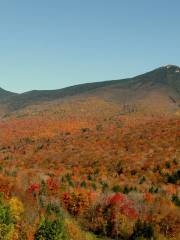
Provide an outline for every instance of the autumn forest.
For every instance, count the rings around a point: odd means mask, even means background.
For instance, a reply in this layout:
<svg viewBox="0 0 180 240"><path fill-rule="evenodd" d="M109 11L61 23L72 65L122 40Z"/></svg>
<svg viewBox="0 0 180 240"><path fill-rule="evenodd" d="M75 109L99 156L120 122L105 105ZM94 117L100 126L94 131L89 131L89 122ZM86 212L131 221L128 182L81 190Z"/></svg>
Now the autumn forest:
<svg viewBox="0 0 180 240"><path fill-rule="evenodd" d="M180 239L180 138L180 122L177 92L173 97L173 102L164 90L165 84L156 81L149 85L148 75L141 80L130 82L130 86L135 86L136 91L143 92L140 100L130 92L133 97L132 102L124 103L125 98L121 99L116 91L119 87L120 94L130 88L121 83L113 85L88 89L87 92L55 99L38 100L38 102L28 103L29 99L22 96L26 105L11 109L11 102L20 104L21 97L14 96L1 99L0 140L0 239L4 240L81 240L114 239L131 240L142 239L175 240ZM168 70L161 68L150 74L167 71L167 76L172 76L172 69ZM154 102L158 99L160 105L155 109ZM108 88L109 91L104 98L102 91L106 93ZM145 96L145 90L149 92L149 96ZM158 98L156 94L157 89L159 91Z"/></svg>

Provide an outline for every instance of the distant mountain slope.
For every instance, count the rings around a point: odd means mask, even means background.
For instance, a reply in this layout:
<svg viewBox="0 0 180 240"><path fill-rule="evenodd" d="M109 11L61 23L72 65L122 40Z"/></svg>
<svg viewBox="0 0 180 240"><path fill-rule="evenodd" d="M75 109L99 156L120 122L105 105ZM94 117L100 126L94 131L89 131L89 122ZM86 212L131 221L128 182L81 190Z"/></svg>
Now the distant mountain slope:
<svg viewBox="0 0 180 240"><path fill-rule="evenodd" d="M105 101L110 101L120 105L133 104L140 104L144 107L161 107L168 111L172 109L173 111L179 109L180 103L180 68L176 66L172 65L168 65L159 68L152 71L132 78L120 80L115 80L102 82L82 84L58 90L50 90L32 91L21 94L16 94L8 92L0 88L0 104L5 105L10 112L21 109L25 107L46 102L53 102L51 101L77 96L85 100L87 97L94 96L102 99Z"/></svg>
<svg viewBox="0 0 180 240"><path fill-rule="evenodd" d="M18 94L7 91L1 88L0 89L0 101L2 101L4 99L10 98L10 97L18 95Z"/></svg>
<svg viewBox="0 0 180 240"><path fill-rule="evenodd" d="M90 83L77 85L57 90L35 90L21 94L10 97L4 101L2 102L7 104L8 105L10 110L17 110L23 107L39 103L46 101L51 101L66 97L76 96L96 89L99 88L113 84L117 84L117 82L115 81L105 81L107 82Z"/></svg>

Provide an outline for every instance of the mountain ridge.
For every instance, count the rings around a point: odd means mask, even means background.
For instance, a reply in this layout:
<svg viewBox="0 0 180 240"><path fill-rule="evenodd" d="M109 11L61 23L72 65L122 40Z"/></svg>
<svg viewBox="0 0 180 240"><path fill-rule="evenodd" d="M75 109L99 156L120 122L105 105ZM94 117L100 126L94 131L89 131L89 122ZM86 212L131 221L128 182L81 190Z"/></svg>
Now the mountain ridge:
<svg viewBox="0 0 180 240"><path fill-rule="evenodd" d="M8 111L12 112L32 105L41 104L45 102L54 102L52 101L78 96L84 99L90 96L97 96L101 98L106 101L114 101L119 104L131 104L147 100L150 102L155 95L162 99L165 99L161 101L168 102L169 100L171 104L176 105L176 108L178 108L180 101L180 69L177 65L168 65L162 66L153 70L137 76L125 79L121 79L98 82L88 83L76 85L60 89L50 90L34 90L26 92L19 94L10 92L0 88L0 104L5 105ZM149 101L148 99L148 94L149 95Z"/></svg>
<svg viewBox="0 0 180 240"><path fill-rule="evenodd" d="M135 78L146 75L148 74L162 69L167 70L174 70L179 73L180 71L180 67L176 65L170 64L166 64L168 65L163 65L159 67L154 69L154 70L149 71L142 74L137 75L132 77L120 79L107 80L103 81L95 82L90 82L79 84L77 84L66 87L55 89L48 90L40 89L39 90L35 89L23 92L24 93L20 93L9 91L1 87L0 88L0 92L3 91L10 93L12 93L18 95L22 95L27 93L31 93L39 91L40 92L44 91L49 91L54 92L52 91L62 90L70 88L79 86L88 85L99 84L99 85L103 84L116 83L117 81L121 81Z"/></svg>

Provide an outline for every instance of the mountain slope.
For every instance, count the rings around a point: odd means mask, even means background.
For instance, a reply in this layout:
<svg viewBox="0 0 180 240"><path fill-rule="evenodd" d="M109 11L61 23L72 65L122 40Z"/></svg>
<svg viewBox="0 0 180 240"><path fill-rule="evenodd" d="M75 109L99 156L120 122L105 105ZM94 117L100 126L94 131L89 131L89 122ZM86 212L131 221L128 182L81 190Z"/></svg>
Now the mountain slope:
<svg viewBox="0 0 180 240"><path fill-rule="evenodd" d="M4 100L5 99L10 98L10 97L18 95L18 94L4 90L5 89L0 88L0 101Z"/></svg>
<svg viewBox="0 0 180 240"><path fill-rule="evenodd" d="M106 102L112 102L121 106L127 104L140 106L144 108L152 108L156 107L161 108L165 111L176 111L179 109L180 99L180 68L176 66L172 65L166 65L168 66L161 67L152 71L132 78L120 80L116 80L94 83L90 83L78 85L58 90L50 90L32 91L21 94L16 94L5 91L0 89L0 103L6 106L9 112L16 111L25 107L40 104L47 102L51 103L56 100L69 99L76 97L80 98L85 100L90 97L96 97Z"/></svg>

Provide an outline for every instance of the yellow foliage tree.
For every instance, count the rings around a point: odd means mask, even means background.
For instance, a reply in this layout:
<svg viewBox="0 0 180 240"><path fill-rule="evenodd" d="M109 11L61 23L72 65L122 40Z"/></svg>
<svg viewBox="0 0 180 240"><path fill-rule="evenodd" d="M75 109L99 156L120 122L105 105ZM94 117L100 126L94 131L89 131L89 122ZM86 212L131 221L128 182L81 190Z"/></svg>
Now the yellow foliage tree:
<svg viewBox="0 0 180 240"><path fill-rule="evenodd" d="M9 202L10 209L10 213L13 219L17 222L19 222L21 219L21 217L24 211L24 208L22 202L15 197L12 197Z"/></svg>

